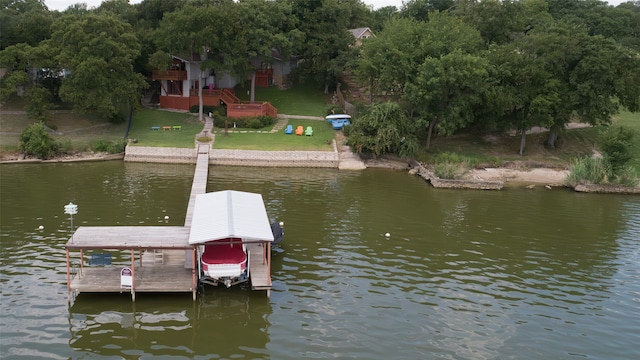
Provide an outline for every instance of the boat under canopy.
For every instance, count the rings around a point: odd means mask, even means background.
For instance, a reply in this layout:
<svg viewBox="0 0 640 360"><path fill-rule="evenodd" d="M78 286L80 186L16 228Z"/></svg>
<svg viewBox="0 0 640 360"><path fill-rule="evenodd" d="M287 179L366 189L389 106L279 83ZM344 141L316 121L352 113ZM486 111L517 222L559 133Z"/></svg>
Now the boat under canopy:
<svg viewBox="0 0 640 360"><path fill-rule="evenodd" d="M274 233L270 224L261 194L228 190L197 195L196 198L190 232L189 243L198 247L200 282L212 285L223 283L228 287L249 280L250 272L248 266L249 252L246 244L256 244L263 253L270 250L270 246L274 239Z"/></svg>
<svg viewBox="0 0 640 360"><path fill-rule="evenodd" d="M264 202L261 194L228 190L197 195L195 204L189 238L189 244L204 244L208 242L233 238L240 238L243 243L252 242L273 242L274 238Z"/></svg>

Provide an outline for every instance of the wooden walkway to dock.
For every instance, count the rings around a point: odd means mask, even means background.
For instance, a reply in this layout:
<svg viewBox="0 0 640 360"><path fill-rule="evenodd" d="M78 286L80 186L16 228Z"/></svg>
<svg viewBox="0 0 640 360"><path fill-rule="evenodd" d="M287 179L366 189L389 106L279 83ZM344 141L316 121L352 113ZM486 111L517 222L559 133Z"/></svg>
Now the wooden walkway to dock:
<svg viewBox="0 0 640 360"><path fill-rule="evenodd" d="M209 156L209 145L200 144L198 147L198 153L196 163L196 167L192 184L185 220L184 227L190 227L193 217L193 212L197 195L204 194L206 193L206 189L208 178Z"/></svg>

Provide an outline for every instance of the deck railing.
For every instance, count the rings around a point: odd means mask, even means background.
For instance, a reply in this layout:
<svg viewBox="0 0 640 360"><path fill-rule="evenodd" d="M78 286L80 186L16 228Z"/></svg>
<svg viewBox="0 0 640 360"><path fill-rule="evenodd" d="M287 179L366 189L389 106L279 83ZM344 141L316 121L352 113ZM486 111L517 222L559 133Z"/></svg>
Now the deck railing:
<svg viewBox="0 0 640 360"><path fill-rule="evenodd" d="M162 71L154 70L152 76L153 80L187 80L187 71L185 70L170 70Z"/></svg>

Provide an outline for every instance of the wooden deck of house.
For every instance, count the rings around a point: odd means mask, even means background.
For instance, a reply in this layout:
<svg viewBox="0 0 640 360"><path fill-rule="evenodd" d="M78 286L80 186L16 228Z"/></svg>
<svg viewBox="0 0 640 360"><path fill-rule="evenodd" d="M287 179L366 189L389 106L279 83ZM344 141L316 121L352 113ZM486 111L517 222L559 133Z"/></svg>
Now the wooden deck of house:
<svg viewBox="0 0 640 360"><path fill-rule="evenodd" d="M189 241L196 196L206 193L209 163L209 145L200 145L184 226L81 226L73 234L65 246L66 254L67 279L69 298L82 292L111 292L130 293L134 301L135 294L141 292L191 292L195 301L199 281L197 266L197 245L190 245ZM250 279L254 290L266 290L269 297L271 288L270 265L270 243L248 243ZM126 268L131 269L131 286L123 285L121 272ZM94 257L104 260L97 265L92 261Z"/></svg>

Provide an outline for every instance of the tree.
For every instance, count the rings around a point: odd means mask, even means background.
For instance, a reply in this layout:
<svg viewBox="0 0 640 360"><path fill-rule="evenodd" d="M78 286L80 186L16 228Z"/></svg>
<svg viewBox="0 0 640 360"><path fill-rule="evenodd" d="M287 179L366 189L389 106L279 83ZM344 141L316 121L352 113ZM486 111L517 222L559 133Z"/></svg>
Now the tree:
<svg viewBox="0 0 640 360"><path fill-rule="evenodd" d="M601 35L608 38L611 38L623 45L640 51L640 3L626 2L616 7L610 6L606 1L590 0L549 0L549 12L556 19L586 27L588 35Z"/></svg>
<svg viewBox="0 0 640 360"><path fill-rule="evenodd" d="M7 70L0 82L0 101L4 101L13 95L26 95L28 102L26 108L28 116L32 119L44 122L51 120L52 116L50 110L53 98L57 92L57 72L55 68L51 68L50 55L46 52L44 47L33 47L25 43L21 43L6 48L0 52L0 66Z"/></svg>
<svg viewBox="0 0 640 360"><path fill-rule="evenodd" d="M466 22L471 25L479 31L486 44L506 44L522 36L532 29L551 18L548 12L546 0L508 0L500 1L496 0L474 1L471 0L458 2L454 13Z"/></svg>
<svg viewBox="0 0 640 360"><path fill-rule="evenodd" d="M347 144L357 152L371 153L375 156L380 156L387 153L395 153L401 156L407 157L412 156L416 153L419 146L419 142L416 136L416 130L399 105L393 102L388 102L384 103L376 103L367 108L361 116L351 125L345 128L347 139Z"/></svg>
<svg viewBox="0 0 640 360"><path fill-rule="evenodd" d="M234 72L241 78L246 78L249 74L251 78L250 100L255 101L255 82L256 68L270 63L273 50L277 50L282 56L288 57L300 43L303 35L297 28L297 24L290 5L284 2L277 2L258 0L242 0L236 6L241 26L236 34L241 40L241 46L236 47Z"/></svg>
<svg viewBox="0 0 640 360"><path fill-rule="evenodd" d="M416 75L418 66L424 58L425 54L422 46L427 30L427 24L409 19L394 18L387 23L384 30L362 45L360 55L356 64L356 74L361 82L371 86L370 93L384 93L401 97L404 93L406 84Z"/></svg>
<svg viewBox="0 0 640 360"><path fill-rule="evenodd" d="M486 105L494 107L495 113L499 119L499 128L514 128L520 132L521 136L519 154L523 156L526 145L526 132L534 126L544 126L548 127L553 123L551 106L560 102L558 93L561 90L558 81L554 79L551 73L545 69L543 60L535 54L514 44L495 46L490 49L489 53L491 65L491 74L495 81L495 87L492 92L494 98Z"/></svg>
<svg viewBox="0 0 640 360"><path fill-rule="evenodd" d="M514 42L520 55L530 59L540 70L531 81L540 85L536 96L531 98L538 109L539 123L534 125L550 128L547 144L553 148L559 132L563 131L568 123L576 120L594 125L609 124L612 116L623 106L632 111L640 111L640 60L634 52L621 46L611 39L588 35L583 28L561 22L551 21L543 28L534 29ZM544 84L540 79L548 79ZM526 91L530 91L533 87L529 86Z"/></svg>
<svg viewBox="0 0 640 360"><path fill-rule="evenodd" d="M354 42L354 37L346 30L356 27L361 24L350 19L359 19L359 14L364 14L368 11L360 1L352 0L341 1L333 0L301 0L293 2L293 13L298 19L299 29L304 33L303 46L298 53L304 60L301 64L299 70L301 76L311 77L316 83L323 85L325 94L328 93L329 86L336 84L346 66L348 59L349 48Z"/></svg>
<svg viewBox="0 0 640 360"><path fill-rule="evenodd" d="M35 66L37 62L34 55L34 48L26 43L9 46L0 52L0 67L6 69L6 72L0 81L0 101L5 101L8 97L29 86L33 83L27 71Z"/></svg>
<svg viewBox="0 0 640 360"><path fill-rule="evenodd" d="M408 98L419 107L421 113L428 121L427 139L426 148L430 148L432 134L435 128L442 135L452 135L456 131L465 127L473 121L474 107L482 102L482 95L487 83L487 71L488 61L479 55L463 53L460 49L438 57L429 57L424 61L416 78L407 88Z"/></svg>
<svg viewBox="0 0 640 360"><path fill-rule="evenodd" d="M68 73L61 84L60 93L61 99L74 103L74 109L81 112L91 110L96 110L108 116L114 115L124 106L131 106L139 99L142 89L147 86L143 76L133 71L133 61L139 55L140 47L130 25L118 19L112 14L91 14L82 15L65 15L53 24L52 39L44 43L58 54L55 58L59 67L65 69Z"/></svg>
<svg viewBox="0 0 640 360"><path fill-rule="evenodd" d="M44 123L46 123L52 120L53 116L50 110L52 103L52 97L50 92L43 87L35 86L30 88L27 94L29 101L25 107L25 109L29 118Z"/></svg>
<svg viewBox="0 0 640 360"><path fill-rule="evenodd" d="M621 46L611 39L607 39L600 36L583 36L578 38L577 48L579 52L577 62L568 75L569 101L561 105L569 107L566 113L570 111L578 116L580 121L594 125L611 123L611 116L617 114L622 106L633 112L640 112L640 59L637 53ZM564 126L570 119L558 117L555 122L555 126Z"/></svg>
<svg viewBox="0 0 640 360"><path fill-rule="evenodd" d="M183 56L194 62L200 62L200 79L204 79L208 68L217 72L229 71L233 73L238 62L238 54L242 45L242 38L238 36L240 23L238 13L234 8L234 3L230 0L223 0L213 3L209 3L205 6L196 6L196 4L188 4L174 12L166 14L160 25L156 34L156 40L162 50L170 54ZM199 119L204 122L202 92L202 86L198 86L199 98Z"/></svg>
<svg viewBox="0 0 640 360"><path fill-rule="evenodd" d="M377 9L372 12L371 17L370 23L368 27L372 30L375 35L380 32L385 28L385 23L389 21L393 18L399 16L398 9L394 6L386 6Z"/></svg>
<svg viewBox="0 0 640 360"><path fill-rule="evenodd" d="M0 5L0 51L9 46L24 43L33 46L37 46L39 42L50 37L51 32L50 27L53 21L53 17L42 0L4 0L2 5Z"/></svg>
<svg viewBox="0 0 640 360"><path fill-rule="evenodd" d="M413 19L420 21L428 22L431 13L448 11L450 9L454 6L454 0L410 0L403 3L400 13L401 17Z"/></svg>

